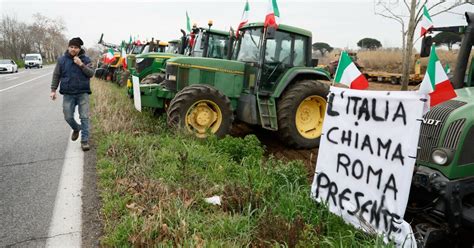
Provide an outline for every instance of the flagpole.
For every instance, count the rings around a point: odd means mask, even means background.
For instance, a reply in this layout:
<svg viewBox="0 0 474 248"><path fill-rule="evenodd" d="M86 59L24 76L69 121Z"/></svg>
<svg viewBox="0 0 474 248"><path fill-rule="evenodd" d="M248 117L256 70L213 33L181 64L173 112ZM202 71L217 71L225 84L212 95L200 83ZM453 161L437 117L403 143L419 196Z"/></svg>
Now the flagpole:
<svg viewBox="0 0 474 248"><path fill-rule="evenodd" d="M266 37L267 35L267 29L269 29L265 26L264 26L262 38L259 43L260 51L259 68L257 76L257 78L255 86L254 91L258 98L258 90L261 82L264 64L264 62L265 56L264 58L265 52L263 46L264 46Z"/></svg>
<svg viewBox="0 0 474 248"><path fill-rule="evenodd" d="M334 75L337 76L338 74L338 70L340 69L340 65L339 67L344 51L345 53L345 50L343 50L340 55L337 67ZM331 86L335 86L335 77L334 77L332 82L331 85Z"/></svg>

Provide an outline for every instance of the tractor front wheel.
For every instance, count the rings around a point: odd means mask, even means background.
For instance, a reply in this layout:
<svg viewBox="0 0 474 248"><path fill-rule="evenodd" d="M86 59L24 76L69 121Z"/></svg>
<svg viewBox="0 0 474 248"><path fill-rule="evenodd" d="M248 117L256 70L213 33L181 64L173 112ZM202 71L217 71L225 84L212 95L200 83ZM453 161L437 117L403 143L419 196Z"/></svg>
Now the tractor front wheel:
<svg viewBox="0 0 474 248"><path fill-rule="evenodd" d="M222 137L230 132L232 124L234 118L230 100L218 90L208 85L191 85L178 92L170 104L167 112L168 124L173 127L181 127L190 132L195 134L198 138L203 138L207 137L208 133L212 133L219 137Z"/></svg>
<svg viewBox="0 0 474 248"><path fill-rule="evenodd" d="M299 148L313 148L319 146L320 139L322 131L322 126L326 110L326 99L329 89L329 85L313 80L303 80L289 86L278 101L277 105L278 123L279 128L278 132L281 140L292 147Z"/></svg>

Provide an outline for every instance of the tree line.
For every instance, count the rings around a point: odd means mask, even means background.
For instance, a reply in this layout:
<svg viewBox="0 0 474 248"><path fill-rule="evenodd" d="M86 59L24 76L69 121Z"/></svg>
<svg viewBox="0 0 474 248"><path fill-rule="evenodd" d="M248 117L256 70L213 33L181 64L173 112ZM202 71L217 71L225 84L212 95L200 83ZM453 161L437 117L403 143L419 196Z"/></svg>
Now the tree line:
<svg viewBox="0 0 474 248"><path fill-rule="evenodd" d="M21 60L24 54L33 53L39 53L42 55L44 62L54 62L58 56L62 54L67 46L67 39L65 35L66 28L63 20L59 18L54 20L39 13L34 14L32 23L26 23L18 20L15 16L3 15L0 21L0 57L5 58L10 58L18 61Z"/></svg>

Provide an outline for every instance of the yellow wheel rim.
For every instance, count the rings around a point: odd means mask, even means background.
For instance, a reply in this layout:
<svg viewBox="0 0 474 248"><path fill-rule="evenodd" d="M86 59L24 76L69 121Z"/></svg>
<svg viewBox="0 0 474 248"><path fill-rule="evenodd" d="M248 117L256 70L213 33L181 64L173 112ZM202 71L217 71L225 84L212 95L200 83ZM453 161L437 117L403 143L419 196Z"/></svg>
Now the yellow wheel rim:
<svg viewBox="0 0 474 248"><path fill-rule="evenodd" d="M322 126L326 109L326 100L320 96L314 95L306 98L300 103L297 109L295 119L296 127L301 136L308 139L314 139L320 137L322 132Z"/></svg>
<svg viewBox="0 0 474 248"><path fill-rule="evenodd" d="M220 109L218 105L212 101L208 100L201 100L194 103L188 110L186 114L186 126L189 131L195 133L196 136L200 138L206 138L208 130L212 133L216 133L221 125L222 121L222 114Z"/></svg>

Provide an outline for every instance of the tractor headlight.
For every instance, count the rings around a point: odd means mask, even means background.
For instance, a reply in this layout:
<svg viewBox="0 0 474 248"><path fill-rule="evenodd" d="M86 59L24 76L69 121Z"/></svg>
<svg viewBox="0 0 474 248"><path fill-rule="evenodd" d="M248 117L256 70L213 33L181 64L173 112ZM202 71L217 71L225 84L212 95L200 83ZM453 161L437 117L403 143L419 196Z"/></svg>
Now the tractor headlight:
<svg viewBox="0 0 474 248"><path fill-rule="evenodd" d="M141 63L144 59L145 58L136 58L136 63Z"/></svg>
<svg viewBox="0 0 474 248"><path fill-rule="evenodd" d="M436 149L432 151L431 157L433 162L439 165L445 165L449 164L453 156L453 155L452 151L445 149Z"/></svg>
<svg viewBox="0 0 474 248"><path fill-rule="evenodd" d="M176 81L176 75L172 75L168 74L167 76L167 80L172 81Z"/></svg>

